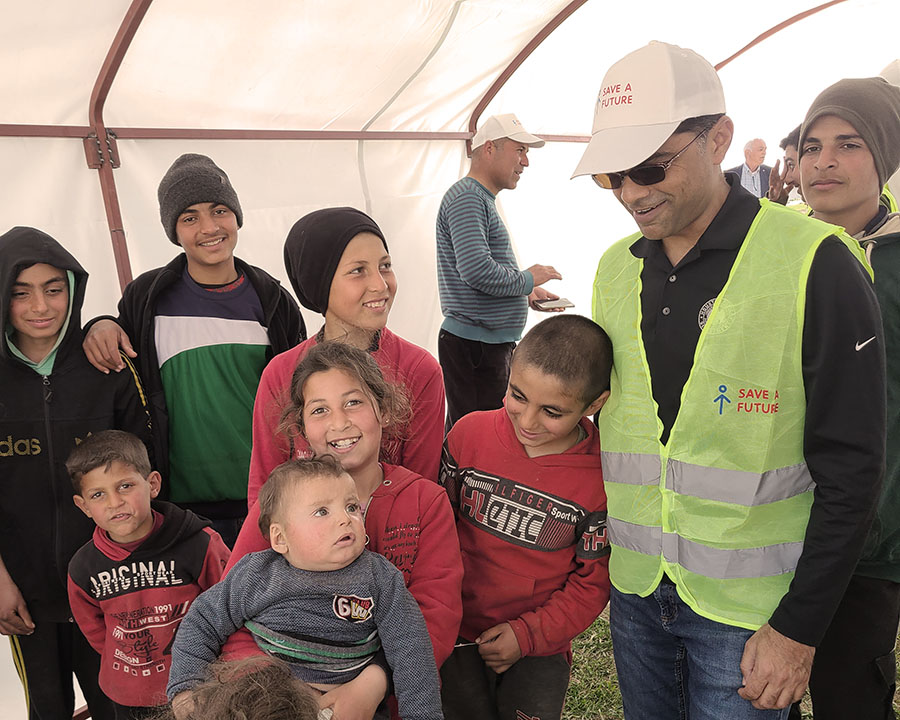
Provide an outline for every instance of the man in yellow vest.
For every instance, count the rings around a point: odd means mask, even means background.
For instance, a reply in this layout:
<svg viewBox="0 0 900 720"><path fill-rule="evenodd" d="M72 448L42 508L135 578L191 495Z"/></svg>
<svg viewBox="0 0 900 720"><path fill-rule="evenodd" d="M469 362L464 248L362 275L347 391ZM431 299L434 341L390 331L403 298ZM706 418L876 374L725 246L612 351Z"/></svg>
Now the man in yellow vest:
<svg viewBox="0 0 900 720"><path fill-rule="evenodd" d="M790 704L804 693L815 650L850 578L868 528L884 469L884 356L878 307L860 245L832 226L750 195L720 169L734 131L713 66L694 52L655 41L615 63L604 78L596 106L592 139L576 171L613 191L641 231L613 245L601 258L594 287L594 319L606 330L615 346L611 396L599 417L611 547L611 628L626 718L785 718Z"/></svg>
<svg viewBox="0 0 900 720"><path fill-rule="evenodd" d="M886 472L874 522L856 569L815 657L809 686L816 720L842 719L877 720L892 717L896 678L894 648L900 616L900 410L900 213L892 212L883 204L882 187L900 165L900 88L879 77L843 79L823 91L812 103L802 127L800 178L814 217L841 226L864 246L875 273L875 289L882 312L887 363L888 422Z"/></svg>

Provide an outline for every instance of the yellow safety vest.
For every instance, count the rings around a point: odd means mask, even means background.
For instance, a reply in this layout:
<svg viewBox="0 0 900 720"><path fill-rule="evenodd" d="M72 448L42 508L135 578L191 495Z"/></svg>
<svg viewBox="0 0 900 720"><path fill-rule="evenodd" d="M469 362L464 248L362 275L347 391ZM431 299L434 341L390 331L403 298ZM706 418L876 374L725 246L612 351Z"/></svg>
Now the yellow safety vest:
<svg viewBox="0 0 900 720"><path fill-rule="evenodd" d="M881 204L888 208L890 213L895 213L899 210L897 201L890 189L888 185L885 185L880 196L880 204Z"/></svg>
<svg viewBox="0 0 900 720"><path fill-rule="evenodd" d="M761 207L742 244L728 278L700 334L690 374L682 392L680 408L665 446L660 441L661 428L641 333L640 279L643 263L628 250L640 233L613 245L600 260L594 286L594 319L610 335L615 353L610 397L599 417L603 469L608 501L611 582L622 592L648 596L656 587L665 571L676 583L681 598L699 614L722 623L756 629L766 622L788 588L802 549L815 487L802 455L806 399L802 373L802 341L807 277L815 253L824 237L838 234L863 265L866 261L858 242L834 227L761 199Z"/></svg>

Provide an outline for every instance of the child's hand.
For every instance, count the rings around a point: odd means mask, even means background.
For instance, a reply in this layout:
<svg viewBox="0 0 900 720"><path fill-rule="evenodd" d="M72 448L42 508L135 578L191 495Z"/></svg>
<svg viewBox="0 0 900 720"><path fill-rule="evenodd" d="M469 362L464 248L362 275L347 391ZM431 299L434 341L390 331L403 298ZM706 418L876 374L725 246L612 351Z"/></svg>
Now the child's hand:
<svg viewBox="0 0 900 720"><path fill-rule="evenodd" d="M478 645L479 652L486 665L499 675L509 669L522 655L516 636L509 623L501 623L481 633L475 641Z"/></svg>
<svg viewBox="0 0 900 720"><path fill-rule="evenodd" d="M184 720L189 717L194 708L193 694L191 690L186 690L177 694L171 701L172 710L176 720Z"/></svg>
<svg viewBox="0 0 900 720"><path fill-rule="evenodd" d="M7 635L29 635L33 632L35 627L25 602L18 587L9 575L0 558L0 634Z"/></svg>
<svg viewBox="0 0 900 720"><path fill-rule="evenodd" d="M333 711L333 720L371 720L388 690L388 681L385 671L377 665L369 665L354 679L318 697L320 709L331 708Z"/></svg>
<svg viewBox="0 0 900 720"><path fill-rule="evenodd" d="M92 325L83 341L83 350L89 362L96 368L107 375L111 369L118 372L124 369L125 365L120 356L120 348L129 358L137 358L136 354L127 335L115 321L108 319L101 319Z"/></svg>

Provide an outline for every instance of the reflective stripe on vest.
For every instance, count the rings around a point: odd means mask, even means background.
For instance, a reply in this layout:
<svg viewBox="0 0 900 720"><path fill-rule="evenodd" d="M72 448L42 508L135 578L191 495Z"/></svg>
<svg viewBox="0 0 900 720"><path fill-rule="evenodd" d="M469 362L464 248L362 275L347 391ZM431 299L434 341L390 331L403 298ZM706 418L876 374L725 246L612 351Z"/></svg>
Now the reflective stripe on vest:
<svg viewBox="0 0 900 720"><path fill-rule="evenodd" d="M805 463L776 469L759 474L744 471L700 466L669 459L666 475L666 488L673 491L677 485L681 494L749 506L773 502L787 498L813 489L815 485ZM660 460L659 455L618 453L602 451L603 477L611 479L607 482L618 482L635 485L658 486L660 478ZM756 487L754 496L747 495L747 486Z"/></svg>
<svg viewBox="0 0 900 720"><path fill-rule="evenodd" d="M613 245L601 259L594 288L594 318L609 334L615 349L610 398L599 416L611 546L610 577L617 589L645 596L654 590L664 571L677 583L681 597L698 613L713 620L754 629L766 622L790 584L801 551L815 486L802 455L805 403L802 370L802 339L807 277L816 251L824 238L836 234L864 265L861 246L838 229L763 200L724 286L702 326L690 375L682 391L681 404L666 445L659 443L661 431L640 330L641 261L629 251L638 234Z"/></svg>
<svg viewBox="0 0 900 720"><path fill-rule="evenodd" d="M761 547L730 550L709 547L686 539L674 533L663 533L659 527L651 527L629 523L608 517L608 527L610 542L616 545L642 554L657 555L661 553L667 562L677 564L693 573L719 579L756 578L779 575L793 571L803 549L803 542L783 543Z"/></svg>
<svg viewBox="0 0 900 720"><path fill-rule="evenodd" d="M770 470L760 474L746 471L706 467L669 459L666 474L666 488L673 491L677 489L680 494L744 506L762 505L790 498L813 489L815 485L805 463Z"/></svg>

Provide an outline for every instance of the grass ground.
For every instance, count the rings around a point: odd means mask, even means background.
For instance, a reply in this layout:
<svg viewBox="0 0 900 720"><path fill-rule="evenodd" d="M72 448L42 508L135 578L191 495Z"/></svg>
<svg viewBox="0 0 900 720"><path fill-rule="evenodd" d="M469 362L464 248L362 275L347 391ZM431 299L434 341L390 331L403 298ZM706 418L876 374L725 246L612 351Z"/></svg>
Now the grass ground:
<svg viewBox="0 0 900 720"><path fill-rule="evenodd" d="M619 695L608 623L608 612L604 611L594 624L575 640L573 648L574 659L570 684L563 716L565 720L621 720L623 716L621 700ZM803 700L803 718L812 718L811 705L808 696ZM894 708L900 714L900 697L895 697Z"/></svg>

